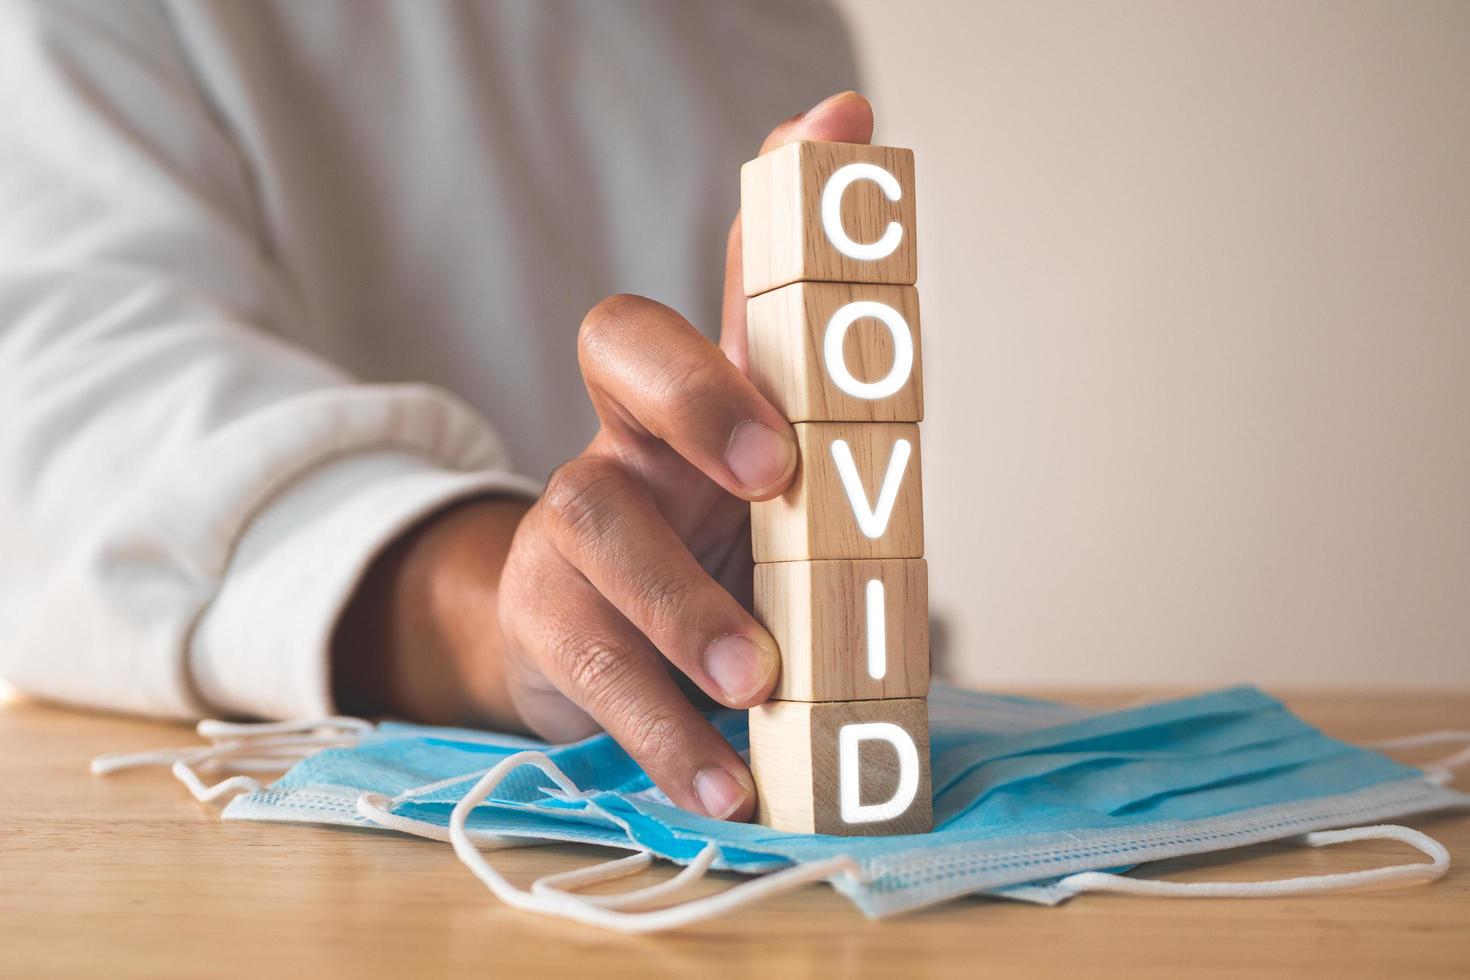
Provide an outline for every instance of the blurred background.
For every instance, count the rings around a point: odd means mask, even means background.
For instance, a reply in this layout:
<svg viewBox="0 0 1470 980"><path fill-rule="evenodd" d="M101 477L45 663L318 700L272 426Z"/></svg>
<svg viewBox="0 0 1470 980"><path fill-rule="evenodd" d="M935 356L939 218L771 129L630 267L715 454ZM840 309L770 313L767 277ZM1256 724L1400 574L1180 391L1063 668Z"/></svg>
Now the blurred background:
<svg viewBox="0 0 1470 980"><path fill-rule="evenodd" d="M923 450L932 607L944 625L940 670L973 685L1203 685L1245 680L1276 687L1470 687L1470 2L907 2L843 0L881 123L877 141L916 148L927 406Z"/></svg>
<svg viewBox="0 0 1470 980"><path fill-rule="evenodd" d="M1465 0L1110 0L1106 3L1059 0L834 0L847 17L879 121L878 141L916 149L927 410L923 440L928 555L939 675L976 687L1202 686L1247 681L1274 688L1470 688L1470 3ZM570 301L580 312L596 293Z"/></svg>

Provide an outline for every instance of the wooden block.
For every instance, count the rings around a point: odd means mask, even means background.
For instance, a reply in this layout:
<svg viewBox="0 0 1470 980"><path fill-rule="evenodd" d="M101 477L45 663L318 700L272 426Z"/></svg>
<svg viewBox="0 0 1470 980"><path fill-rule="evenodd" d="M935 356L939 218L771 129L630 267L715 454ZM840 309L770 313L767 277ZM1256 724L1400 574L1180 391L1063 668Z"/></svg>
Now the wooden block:
<svg viewBox="0 0 1470 980"><path fill-rule="evenodd" d="M797 281L915 284L917 275L913 152L891 147L808 141L789 144L744 164L741 175L744 294L751 296Z"/></svg>
<svg viewBox="0 0 1470 980"><path fill-rule="evenodd" d="M923 699L891 699L887 700L814 703L771 701L750 710L750 758L758 794L757 820L768 826L789 832L857 835L926 833L933 826L927 710Z"/></svg>
<svg viewBox="0 0 1470 980"><path fill-rule="evenodd" d="M927 563L921 559L797 561L755 565L754 602L756 618L770 631L781 649L781 674L772 698L789 701L837 701L925 697L929 684Z"/></svg>
<svg viewBox="0 0 1470 980"><path fill-rule="evenodd" d="M921 421L923 415L918 292L913 286L796 282L752 298L746 303L750 376L758 388L791 421Z"/></svg>
<svg viewBox="0 0 1470 980"><path fill-rule="evenodd" d="M778 498L752 504L752 542L755 562L795 561L815 559L916 558L923 557L922 489L918 425L907 423L808 422L794 424L800 456L796 474L788 490Z"/></svg>

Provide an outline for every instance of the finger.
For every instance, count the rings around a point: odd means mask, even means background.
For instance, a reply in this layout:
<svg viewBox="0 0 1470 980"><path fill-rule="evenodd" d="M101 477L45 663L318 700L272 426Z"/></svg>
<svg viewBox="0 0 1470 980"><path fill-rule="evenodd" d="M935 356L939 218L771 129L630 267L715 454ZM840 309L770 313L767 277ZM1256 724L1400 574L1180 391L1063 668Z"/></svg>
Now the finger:
<svg viewBox="0 0 1470 980"><path fill-rule="evenodd" d="M748 500L764 500L779 494L789 482L798 463L795 439L789 424L715 345L672 309L642 297L623 295L602 300L585 318L579 334L579 357L585 382L605 429L636 439L651 437L660 440L730 493Z"/></svg>
<svg viewBox="0 0 1470 980"><path fill-rule="evenodd" d="M721 331L719 342L720 348L742 373L749 374L746 310L746 298L743 285L743 243L740 213L736 214L728 233L722 309Z"/></svg>
<svg viewBox="0 0 1470 980"><path fill-rule="evenodd" d="M788 143L803 140L834 142L866 143L871 140L874 123L872 107L868 100L855 91L845 91L829 97L805 112L783 122L773 129L759 149L762 155Z"/></svg>
<svg viewBox="0 0 1470 980"><path fill-rule="evenodd" d="M872 138L874 119L871 104L859 93L848 91L830 97L807 111L781 123L767 137L759 151L762 155L788 143L801 140L858 143L868 143ZM720 346L743 373L748 370L746 343L745 296L743 287L742 240L738 214L728 234L723 298Z"/></svg>
<svg viewBox="0 0 1470 980"><path fill-rule="evenodd" d="M563 465L551 475L543 501L542 518L548 536L561 554L674 665L709 695L729 707L743 708L764 702L774 687L781 666L776 643L748 612L702 568L663 517L645 488L615 461L585 455Z"/></svg>
<svg viewBox="0 0 1470 980"><path fill-rule="evenodd" d="M540 605L532 644L543 673L568 697L606 729L677 806L720 819L747 820L754 814L755 785L741 757L679 691L658 657L638 631L566 563Z"/></svg>
<svg viewBox="0 0 1470 980"><path fill-rule="evenodd" d="M543 612L558 609L556 597L569 579L575 582L578 578L543 532L539 501L517 531L516 542L505 568L498 610L503 643L503 666L508 692L516 714L525 728L552 742L578 741L602 730L600 725L544 675L539 655Z"/></svg>

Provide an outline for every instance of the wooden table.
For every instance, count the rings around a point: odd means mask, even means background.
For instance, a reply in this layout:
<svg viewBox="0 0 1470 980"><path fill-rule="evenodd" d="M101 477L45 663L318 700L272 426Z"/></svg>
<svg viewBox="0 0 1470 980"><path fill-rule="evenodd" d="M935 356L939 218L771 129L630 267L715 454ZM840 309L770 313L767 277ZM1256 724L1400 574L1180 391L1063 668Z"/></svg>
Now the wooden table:
<svg viewBox="0 0 1470 980"><path fill-rule="evenodd" d="M1470 977L1470 815L1441 815L1408 821L1446 843L1458 864L1440 882L1377 892L1275 900L1165 900L1092 894L1053 910L976 897L886 922L871 922L826 886L813 886L722 921L660 936L622 937L499 906L443 844L373 832L219 821L215 807L197 804L161 769L92 778L85 767L94 754L192 743L188 728L74 712L12 700L0 708L0 976L208 977L212 976L413 977L461 974L479 977L608 976L887 976L1234 976L1245 970L1283 975ZM1287 699L1303 717L1346 739L1366 740L1433 728L1470 728L1470 694L1381 697L1305 696ZM1242 879L1339 871L1421 858L1394 842L1365 842L1317 850L1274 845L1152 866L1147 873L1174 879ZM592 848L557 846L504 852L493 859L519 880L607 856Z"/></svg>

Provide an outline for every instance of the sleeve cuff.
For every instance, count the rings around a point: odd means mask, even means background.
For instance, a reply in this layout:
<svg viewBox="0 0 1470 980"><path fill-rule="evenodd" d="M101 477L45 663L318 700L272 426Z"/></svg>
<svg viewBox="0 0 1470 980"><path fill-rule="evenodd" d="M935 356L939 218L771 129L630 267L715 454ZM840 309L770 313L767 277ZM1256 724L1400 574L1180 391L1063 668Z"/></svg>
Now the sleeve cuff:
<svg viewBox="0 0 1470 980"><path fill-rule="evenodd" d="M450 471L413 452L383 451L343 458L317 467L276 497L253 518L236 544L223 585L197 624L189 649L189 670L196 695L212 713L289 719L334 714L329 671L331 638L338 619L370 562L402 532L433 511L463 498L490 493L535 497L541 489L533 480L504 471Z"/></svg>

